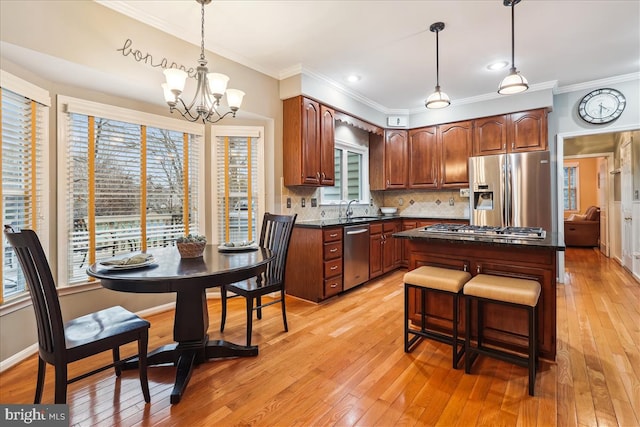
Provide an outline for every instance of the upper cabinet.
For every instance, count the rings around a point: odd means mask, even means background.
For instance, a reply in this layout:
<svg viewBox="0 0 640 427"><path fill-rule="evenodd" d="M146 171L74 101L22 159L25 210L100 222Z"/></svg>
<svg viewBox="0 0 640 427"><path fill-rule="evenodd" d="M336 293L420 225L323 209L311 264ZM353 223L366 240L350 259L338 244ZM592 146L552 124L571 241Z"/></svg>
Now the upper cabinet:
<svg viewBox="0 0 640 427"><path fill-rule="evenodd" d="M334 151L335 111L313 100L299 96L283 101L283 140L284 160L283 164L284 184L290 186L302 185L307 186L333 186L335 181Z"/></svg>
<svg viewBox="0 0 640 427"><path fill-rule="evenodd" d="M450 188L464 188L468 187L468 159L472 154L472 141L473 121L464 121L438 126L438 139L441 152L441 156L440 173L438 187L443 189Z"/></svg>
<svg viewBox="0 0 640 427"><path fill-rule="evenodd" d="M513 152L542 151L547 150L547 109L542 109L476 119L474 124L473 147L473 154L477 156Z"/></svg>
<svg viewBox="0 0 640 427"><path fill-rule="evenodd" d="M409 131L408 155L409 169L409 188L434 189L438 188L439 170L440 165L439 163L440 153L437 134L437 126L429 126L431 127L420 128Z"/></svg>
<svg viewBox="0 0 640 427"><path fill-rule="evenodd" d="M407 187L407 167L408 163L407 152L407 130L389 130L385 132L385 181L385 189L403 189Z"/></svg>

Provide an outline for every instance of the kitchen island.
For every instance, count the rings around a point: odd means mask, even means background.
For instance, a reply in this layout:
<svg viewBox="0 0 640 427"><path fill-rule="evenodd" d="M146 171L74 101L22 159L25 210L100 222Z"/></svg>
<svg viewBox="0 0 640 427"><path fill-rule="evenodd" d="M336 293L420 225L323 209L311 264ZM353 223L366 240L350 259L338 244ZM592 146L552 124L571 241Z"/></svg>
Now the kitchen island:
<svg viewBox="0 0 640 427"><path fill-rule="evenodd" d="M541 293L538 305L538 341L540 356L548 360L555 360L556 352L556 300L557 252L565 250L561 236L556 233L546 233L545 238L508 238L493 236L430 232L422 227L396 233L393 237L407 240L409 271L425 264L468 271L473 275L484 274L505 275L536 280L541 284ZM509 307L486 303L484 316L485 340L487 344L494 343L518 351L526 350L527 319L520 310ZM440 295L432 295L427 304L428 327L447 333L451 330L452 314L451 299ZM421 316L415 293L410 295L410 315L413 322L419 323ZM458 330L464 331L464 319L463 300L461 300Z"/></svg>

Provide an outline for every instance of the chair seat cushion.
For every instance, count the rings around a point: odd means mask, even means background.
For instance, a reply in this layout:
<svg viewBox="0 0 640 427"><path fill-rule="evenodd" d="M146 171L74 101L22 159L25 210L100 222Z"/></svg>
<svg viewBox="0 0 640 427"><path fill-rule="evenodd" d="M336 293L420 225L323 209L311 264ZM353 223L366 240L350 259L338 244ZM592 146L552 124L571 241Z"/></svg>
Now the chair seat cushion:
<svg viewBox="0 0 640 427"><path fill-rule="evenodd" d="M522 305L533 306L537 304L541 290L540 283L533 280L483 274L479 274L471 279L468 283L464 285L464 294L477 297Z"/></svg>
<svg viewBox="0 0 640 427"><path fill-rule="evenodd" d="M281 282L267 279L263 279L262 281L258 282L255 278L233 283L225 286L230 291L235 293L244 294L244 292L250 292L261 291L260 293L264 294L272 292L279 291L282 286Z"/></svg>
<svg viewBox="0 0 640 427"><path fill-rule="evenodd" d="M459 292L467 281L471 278L471 274L463 271L443 268L430 266L422 266L408 272L404 276L404 283L427 288L440 290L455 293Z"/></svg>
<svg viewBox="0 0 640 427"><path fill-rule="evenodd" d="M113 337L124 333L138 330L150 327L150 323L120 306L115 306L110 308L102 310L71 320L65 324L65 337L66 345L69 350L81 347L88 344L94 345L98 341L104 340L107 341Z"/></svg>

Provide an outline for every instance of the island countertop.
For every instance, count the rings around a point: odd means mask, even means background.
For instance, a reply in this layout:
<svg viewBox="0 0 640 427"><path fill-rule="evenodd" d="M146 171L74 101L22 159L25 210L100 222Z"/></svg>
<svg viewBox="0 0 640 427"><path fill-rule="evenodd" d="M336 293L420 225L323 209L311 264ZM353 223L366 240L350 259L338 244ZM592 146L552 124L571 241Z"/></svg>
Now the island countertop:
<svg viewBox="0 0 640 427"><path fill-rule="evenodd" d="M541 239L534 238L530 239L521 239L462 233L442 233L425 231L424 227L393 233L393 237L404 239L418 240L440 242L459 243L475 245L504 246L516 246L524 248L528 247L533 248L543 248L561 251L565 250L563 234L554 232L547 232L545 238Z"/></svg>

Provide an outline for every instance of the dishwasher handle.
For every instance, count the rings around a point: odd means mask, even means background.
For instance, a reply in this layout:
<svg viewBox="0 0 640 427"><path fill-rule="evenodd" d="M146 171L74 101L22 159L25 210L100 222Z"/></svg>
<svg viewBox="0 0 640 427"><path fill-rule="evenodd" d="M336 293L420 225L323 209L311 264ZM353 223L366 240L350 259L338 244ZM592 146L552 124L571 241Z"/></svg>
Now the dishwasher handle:
<svg viewBox="0 0 640 427"><path fill-rule="evenodd" d="M357 230L352 230L346 231L347 236L348 235L352 235L364 233L369 231L368 228L365 228Z"/></svg>

